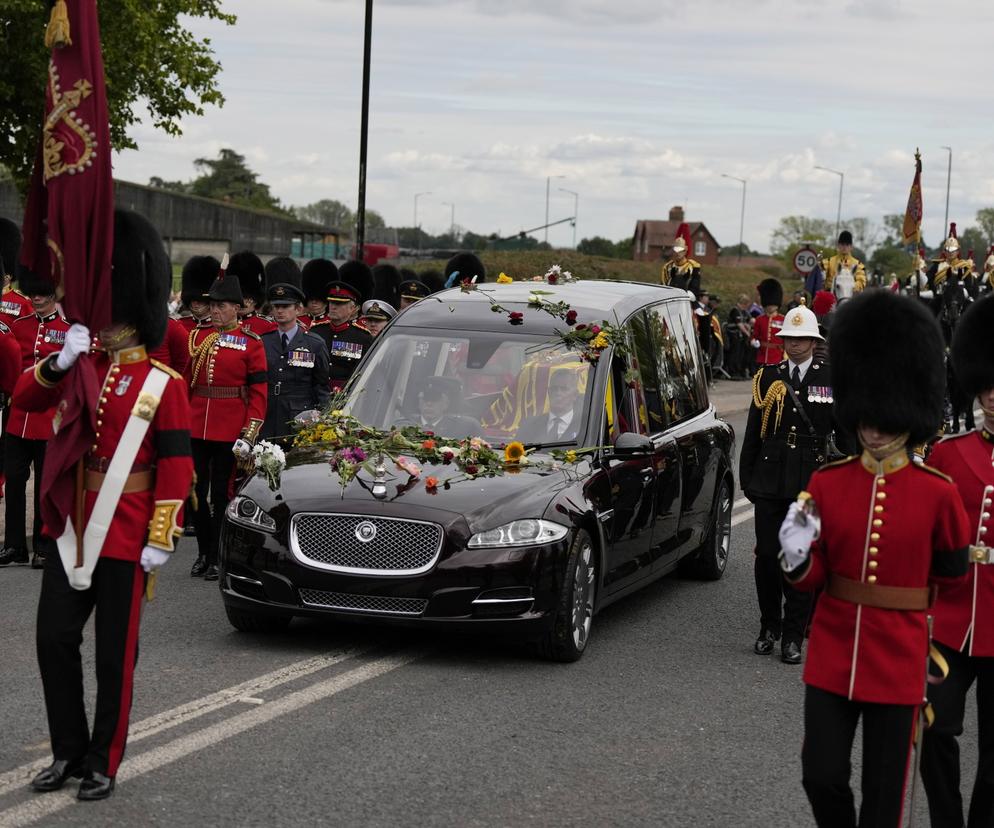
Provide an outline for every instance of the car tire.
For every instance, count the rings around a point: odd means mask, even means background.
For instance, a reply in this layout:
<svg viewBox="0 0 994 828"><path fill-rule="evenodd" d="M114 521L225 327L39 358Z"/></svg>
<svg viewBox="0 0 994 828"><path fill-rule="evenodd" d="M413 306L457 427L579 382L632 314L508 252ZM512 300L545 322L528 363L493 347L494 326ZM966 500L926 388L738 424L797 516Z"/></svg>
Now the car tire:
<svg viewBox="0 0 994 828"><path fill-rule="evenodd" d="M292 620L292 616L255 613L227 606L225 610L230 623L237 631L251 633L271 633L280 632L286 629Z"/></svg>
<svg viewBox="0 0 994 828"><path fill-rule="evenodd" d="M682 561L680 565L681 573L696 579L712 581L719 580L724 574L730 550L732 499L731 485L727 477L723 477L717 491L711 525L705 540L701 547Z"/></svg>
<svg viewBox="0 0 994 828"><path fill-rule="evenodd" d="M590 535L585 529L578 529L571 544L553 627L539 645L539 650L544 657L559 662L575 662L583 655L589 642L596 592L597 574L595 548Z"/></svg>

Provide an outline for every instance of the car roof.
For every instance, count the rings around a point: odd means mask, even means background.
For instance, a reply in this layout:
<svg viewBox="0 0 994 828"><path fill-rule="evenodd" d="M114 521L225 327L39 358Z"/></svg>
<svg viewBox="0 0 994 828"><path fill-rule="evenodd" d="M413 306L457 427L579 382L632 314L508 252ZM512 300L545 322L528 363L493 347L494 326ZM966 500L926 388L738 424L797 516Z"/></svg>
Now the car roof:
<svg viewBox="0 0 994 828"><path fill-rule="evenodd" d="M457 329L504 330L508 324L505 315L490 311L494 302L509 310L524 311L524 329L549 331L563 323L550 315L536 310L528 312L528 299L536 291L543 291L542 300L553 303L565 302L577 312L578 322L622 321L641 307L663 301L688 299L685 290L647 283L600 280L577 280L566 284L550 285L543 282L519 281L509 284L485 283L472 290L454 288L435 293L409 307L399 314L393 327L423 327Z"/></svg>

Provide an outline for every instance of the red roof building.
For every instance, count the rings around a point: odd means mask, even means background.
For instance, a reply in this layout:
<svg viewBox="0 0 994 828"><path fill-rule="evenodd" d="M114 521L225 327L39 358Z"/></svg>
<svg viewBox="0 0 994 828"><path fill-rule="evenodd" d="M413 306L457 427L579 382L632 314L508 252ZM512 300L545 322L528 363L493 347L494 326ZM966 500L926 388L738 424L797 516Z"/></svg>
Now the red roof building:
<svg viewBox="0 0 994 828"><path fill-rule="evenodd" d="M663 261L672 257L672 247L678 227L686 221L682 206L674 206L669 213L669 220L638 220L633 239L633 259L637 261ZM704 265L717 265L720 248L718 243L703 222L688 222L691 240L691 250L687 252L689 257Z"/></svg>

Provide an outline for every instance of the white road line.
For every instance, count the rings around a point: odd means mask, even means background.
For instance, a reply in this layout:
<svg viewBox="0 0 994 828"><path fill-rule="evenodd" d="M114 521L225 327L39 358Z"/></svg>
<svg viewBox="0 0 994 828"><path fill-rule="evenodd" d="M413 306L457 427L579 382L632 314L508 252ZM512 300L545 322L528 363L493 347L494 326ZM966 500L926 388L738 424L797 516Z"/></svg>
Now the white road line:
<svg viewBox="0 0 994 828"><path fill-rule="evenodd" d="M731 526L734 527L746 522L752 520L754 516L753 512L750 510L733 516L731 520Z"/></svg>
<svg viewBox="0 0 994 828"><path fill-rule="evenodd" d="M128 741L129 746L141 740L232 704L244 702L262 692L327 668L365 652L358 648L350 651L331 655L323 655L303 660L159 713L135 723L130 727ZM49 758L26 764L0 775L0 798L27 785L32 777L51 762ZM139 684L143 680L139 674Z"/></svg>
<svg viewBox="0 0 994 828"><path fill-rule="evenodd" d="M153 771L254 728L408 664L424 655L420 651L380 658L275 700L268 704L247 711L147 751L125 761L118 774L117 781L122 783ZM30 824L42 818L77 804L72 785L61 792L43 795L35 795L27 801L0 812L0 828L13 828Z"/></svg>
<svg viewBox="0 0 994 828"><path fill-rule="evenodd" d="M750 502L747 498L743 497L736 500L733 504L733 509L739 509L747 506L751 506Z"/></svg>

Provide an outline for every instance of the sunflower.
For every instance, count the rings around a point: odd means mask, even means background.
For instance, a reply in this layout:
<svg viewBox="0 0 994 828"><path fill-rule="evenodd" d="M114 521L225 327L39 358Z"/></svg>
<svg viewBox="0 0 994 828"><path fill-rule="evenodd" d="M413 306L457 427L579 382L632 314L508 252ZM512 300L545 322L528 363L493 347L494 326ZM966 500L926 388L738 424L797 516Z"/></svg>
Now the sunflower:
<svg viewBox="0 0 994 828"><path fill-rule="evenodd" d="M525 455L525 447L520 441L512 441L506 445L504 450L505 462L515 464L520 463Z"/></svg>

